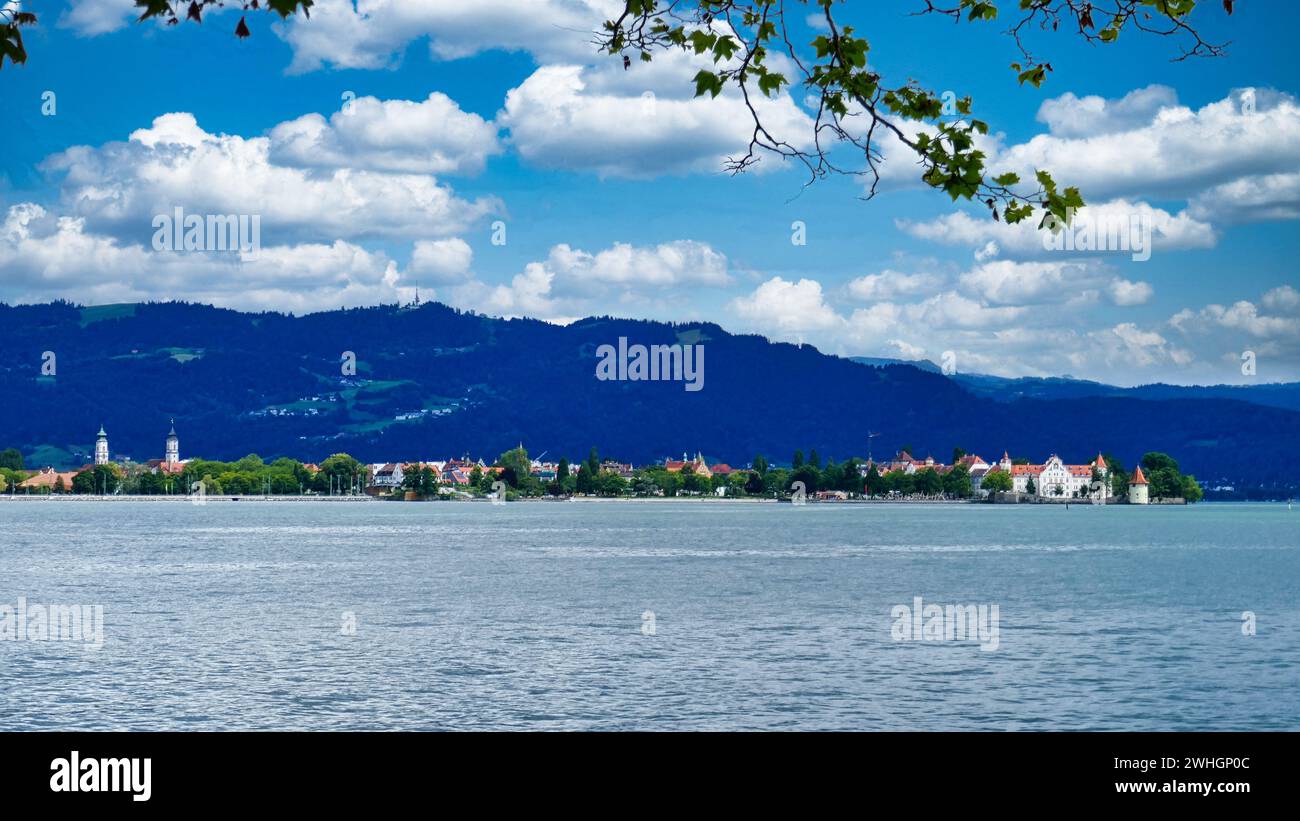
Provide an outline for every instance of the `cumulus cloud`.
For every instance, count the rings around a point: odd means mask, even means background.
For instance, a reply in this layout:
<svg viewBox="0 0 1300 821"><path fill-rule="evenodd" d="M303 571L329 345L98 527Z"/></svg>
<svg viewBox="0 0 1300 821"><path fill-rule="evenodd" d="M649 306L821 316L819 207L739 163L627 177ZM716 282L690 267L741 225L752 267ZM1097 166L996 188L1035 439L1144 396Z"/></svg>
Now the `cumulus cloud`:
<svg viewBox="0 0 1300 821"><path fill-rule="evenodd" d="M330 66L337 68L379 69L396 67L409 44L426 40L431 57L441 60L452 60L495 49L528 52L541 61L556 61L592 55L591 39L603 21L617 16L624 5L616 0L533 0L525 6L511 0L364 0L316 0L309 19L292 18L277 27L278 34L292 47L294 55L290 71L297 74Z"/></svg>
<svg viewBox="0 0 1300 821"><path fill-rule="evenodd" d="M730 310L753 328L785 337L802 332L831 329L843 325L843 320L825 301L821 285L818 281L804 278L794 282L776 276L761 284L750 294L736 298L729 304Z"/></svg>
<svg viewBox="0 0 1300 821"><path fill-rule="evenodd" d="M425 101L390 100L382 101L370 96L353 99L327 120L316 112L279 124L270 132L269 161L280 165L313 168L347 168L418 174L473 174L482 170L488 157L500 152L496 127L477 115L462 111L456 102L440 92L432 92Z"/></svg>
<svg viewBox="0 0 1300 821"><path fill-rule="evenodd" d="M1211 224L1198 220L1186 211L1173 214L1143 202L1115 200L1078 209L1070 226L1063 229L1081 237L1097 237L1089 249L1072 240L1068 248L1052 234L1039 228L1037 218L1013 224L996 221L983 214L973 215L965 211L955 211L930 220L896 220L895 225L910 236L939 244L981 248L979 254L985 258L996 255L1022 259L1067 253L1108 255L1124 258L1137 258L1143 255L1135 248L1146 243L1146 232L1150 233L1150 250L1154 253L1178 250L1213 248L1219 235ZM1111 237L1127 240L1124 244L1112 241Z"/></svg>
<svg viewBox="0 0 1300 821"><path fill-rule="evenodd" d="M6 275L0 286L0 301L25 302L62 298L85 304L152 299L159 294L241 309L302 311L411 300L416 286L423 286L422 295L494 315L529 316L557 322L598 313L686 318L700 288L722 287L731 283L726 257L704 243L684 239L647 247L620 243L592 252L559 243L543 259L526 264L522 271L501 284L483 281L473 271L473 249L460 237L415 240L405 270L386 254L345 240L264 245L256 254L242 258L238 252L160 252L147 242L134 242L92 230L85 218L53 214L34 202L11 205L0 227L0 268Z"/></svg>
<svg viewBox="0 0 1300 821"><path fill-rule="evenodd" d="M1300 316L1293 305L1280 304L1276 296L1269 301L1274 307L1261 311L1259 306L1247 300L1240 300L1230 305L1210 304L1197 311L1185 309L1171 318L1171 324L1182 332L1191 333L1208 328L1221 328L1239 332L1242 336L1262 340L1277 340L1297 337L1300 333ZM1277 314L1270 312L1282 308Z"/></svg>
<svg viewBox="0 0 1300 821"><path fill-rule="evenodd" d="M467 281L449 294L453 304L500 316L530 316L554 321L601 313L614 313L622 315L682 317L680 311L694 301L701 288L721 288L732 282L726 257L707 244L690 240L680 240L652 246L636 246L622 242L592 253L563 243L552 246L545 259L531 262L506 283L492 285L479 280Z"/></svg>
<svg viewBox="0 0 1300 821"><path fill-rule="evenodd" d="M1190 352L1173 344L1157 331L1139 328L1135 323L1120 323L1111 327L1087 332L1080 340L1081 344L1074 349L1063 351L1072 369L1108 370L1115 372L1139 372L1145 369L1186 365L1193 359Z"/></svg>
<svg viewBox="0 0 1300 821"><path fill-rule="evenodd" d="M476 280L457 287L451 293L451 302L457 306L469 308L491 315L506 317L526 316L551 321L562 319L561 314L564 310L551 292L555 274L542 263L533 262L526 265L524 271L516 275L506 284L492 285Z"/></svg>
<svg viewBox="0 0 1300 821"><path fill-rule="evenodd" d="M414 243L409 269L410 273L421 281L436 284L444 284L462 282L471 277L472 249L467 242L458 237L439 240L419 240Z"/></svg>
<svg viewBox="0 0 1300 821"><path fill-rule="evenodd" d="M1154 290L1150 284L1142 281L1131 281L1116 277L1108 283L1107 289L1111 299L1116 305L1123 306L1139 305L1148 302L1154 294Z"/></svg>
<svg viewBox="0 0 1300 821"><path fill-rule="evenodd" d="M1163 322L1115 321L1113 312L1098 309L1101 298L1120 306L1144 304L1154 296L1150 284L1111 276L1105 267L1086 262L1057 263L996 261L941 281L938 291L922 297L878 300L861 307L835 305L817 280L773 277L727 305L738 326L786 341L809 342L830 353L919 359L952 352L959 371L1014 376L1072 375L1119 384L1140 384L1158 381L1218 383L1243 381L1237 358L1242 350L1253 350L1269 364L1271 380L1300 378L1300 292L1286 284L1267 291L1258 301L1183 310Z"/></svg>
<svg viewBox="0 0 1300 821"><path fill-rule="evenodd" d="M1103 292L1115 305L1126 306L1142 304L1150 299L1155 291L1148 283L1123 279L1110 274L1108 268L1090 260L1073 260L1056 262L997 260L980 264L960 276L959 281L963 289L988 303L1007 305L1032 305L1048 303L1085 304Z"/></svg>
<svg viewBox="0 0 1300 821"><path fill-rule="evenodd" d="M280 245L302 240L331 241L337 238L436 236L454 235L501 207L495 199L464 200L428 174L392 173L347 167L318 170L279 165L271 157L271 138L208 133L200 127L192 114L180 112L158 116L150 127L134 131L126 143L108 143L100 147L76 146L45 160L44 169L62 176L62 198L69 215L83 217L92 228L138 238L149 232L153 215L170 213L179 205L188 213L261 215L265 239Z"/></svg>
<svg viewBox="0 0 1300 821"><path fill-rule="evenodd" d="M1207 188L1249 176L1293 172L1300 163L1300 106L1293 97L1267 89L1242 89L1196 110L1172 103L1165 92L1134 92L1146 96L1135 102L1132 94L1112 104L1103 101L1096 128L1089 127L1087 110L1064 114L1079 103L1068 96L1045 104L1049 124L1064 131L1039 135L1022 144L1011 146L990 160L990 167L999 171L1014 171L1029 180L1036 169L1049 169L1060 183L1080 185L1091 199L1133 196L1190 198Z"/></svg>
<svg viewBox="0 0 1300 821"><path fill-rule="evenodd" d="M1079 186L1090 205L1074 215L1075 233L1095 227L1121 231L1126 224L1134 236L1149 225L1154 252L1215 247L1220 234L1219 225L1300 218L1300 106L1293 96L1267 89L1242 89L1196 110L1180 105L1172 89L1151 85L1116 99L1066 94L1042 103L1038 117L1050 130L1023 143L1003 146L1001 136L989 137L983 146L991 173L1013 171L1030 181L1038 169L1050 170L1058 184ZM1034 218L1012 225L992 220L986 213L960 210L929 220L897 220L897 227L914 237L943 244L969 246L981 262L997 255L1023 259L1059 252ZM1186 201L1184 210L1169 210L1149 204L1150 199ZM1086 253L1114 253L1115 247L1093 244ZM900 147L887 145L886 159L902 159Z"/></svg>
<svg viewBox="0 0 1300 821"><path fill-rule="evenodd" d="M1082 262L1045 262L1019 263L1006 260L998 260L980 265L959 277L963 287L989 302L1000 304L1021 304L1063 300L1080 284L1094 282L1096 278L1095 270Z"/></svg>
<svg viewBox="0 0 1300 821"><path fill-rule="evenodd" d="M91 37L115 31L128 25L139 13L134 0L78 0L58 18L58 27L72 29L78 36Z"/></svg>
<svg viewBox="0 0 1300 821"><path fill-rule="evenodd" d="M1265 308L1277 312L1294 314L1300 311L1300 291L1289 285L1284 285L1270 290L1263 295L1262 303Z"/></svg>
<svg viewBox="0 0 1300 821"><path fill-rule="evenodd" d="M864 301L893 299L905 296L914 296L935 290L942 283L943 277L930 273L922 273L908 274L886 269L882 273L867 275L850 281L846 289L852 297Z"/></svg>
<svg viewBox="0 0 1300 821"><path fill-rule="evenodd" d="M1300 172L1243 177L1211 188L1196 195L1189 203L1189 213L1199 219L1231 223L1300 219Z"/></svg>
<svg viewBox="0 0 1300 821"><path fill-rule="evenodd" d="M1300 294L1291 285L1281 285L1266 292L1257 301L1239 300L1229 305L1213 303L1198 309L1186 308L1173 315L1167 324L1171 334L1176 334L1182 345L1194 352L1196 365L1210 364L1211 381L1288 381L1300 379ZM1242 356L1247 350L1254 354L1258 373L1244 376L1241 371Z"/></svg>
<svg viewBox="0 0 1300 821"><path fill-rule="evenodd" d="M1039 108L1037 119L1046 124L1053 135L1064 138L1078 138L1129 131L1144 127L1151 123L1162 110L1177 107L1177 93L1169 86L1151 85L1130 92L1121 98L1109 99L1094 95L1080 97L1070 92L1044 102Z"/></svg>
<svg viewBox="0 0 1300 821"><path fill-rule="evenodd" d="M638 288L656 288L687 284L711 286L725 286L730 282L726 257L704 243L688 240L682 240L646 247L639 247L626 243L619 243L593 254L561 243L552 249L546 263L547 267L580 288L593 284Z"/></svg>
<svg viewBox="0 0 1300 821"><path fill-rule="evenodd" d="M657 56L651 64L638 63L632 72L610 63L594 69L576 65L544 65L508 94L498 122L510 132L510 142L524 159L539 166L588 171L604 176L647 177L670 173L723 171L727 159L744 156L753 132L752 117L739 93L728 88L718 98L694 97L693 75L708 60L673 50ZM759 94L751 100L771 134L794 145L807 147L813 122L786 93L771 100ZM758 170L779 166L772 154L753 167Z"/></svg>
<svg viewBox="0 0 1300 821"><path fill-rule="evenodd" d="M344 241L263 247L251 260L227 253L153 251L150 247L87 231L85 219L51 215L44 208L31 202L10 206L0 230L0 268L7 274L0 284L0 300L11 302L45 301L56 297L86 304L156 299L159 294L240 309L302 312L410 299L411 289L404 285L396 263L385 255Z"/></svg>

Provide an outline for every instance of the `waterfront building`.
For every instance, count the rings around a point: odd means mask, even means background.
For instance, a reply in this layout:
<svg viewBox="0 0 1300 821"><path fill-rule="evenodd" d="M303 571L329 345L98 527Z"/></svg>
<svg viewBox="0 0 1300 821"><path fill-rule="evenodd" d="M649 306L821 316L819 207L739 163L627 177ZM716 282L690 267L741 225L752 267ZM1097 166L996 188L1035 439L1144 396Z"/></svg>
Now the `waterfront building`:
<svg viewBox="0 0 1300 821"><path fill-rule="evenodd" d="M1100 475L1098 491L1102 499L1110 497L1109 472L1103 457L1099 454L1095 460L1087 464L1077 465L1067 464L1053 453L1043 465L1013 465L1004 452L1002 468L1011 474L1014 492L1028 493L1029 484L1032 479L1035 494L1040 496L1069 498L1091 496L1094 468Z"/></svg>
<svg viewBox="0 0 1300 821"><path fill-rule="evenodd" d="M1129 504L1139 504L1144 505L1149 504L1149 484L1144 475L1140 466L1137 466L1129 482L1128 498Z"/></svg>
<svg viewBox="0 0 1300 821"><path fill-rule="evenodd" d="M701 453L697 452L697 455L693 461L689 461L687 455L683 453L683 459L679 461L677 460L666 459L664 463L665 469L669 472L680 472L689 466L695 474L704 478L711 478L712 472Z"/></svg>
<svg viewBox="0 0 1300 821"><path fill-rule="evenodd" d="M76 471L62 472L56 471L51 467L47 467L40 470L34 475L19 484L17 489L26 489L37 490L48 489L52 491L59 489L61 482L61 487L64 492L71 492L73 479L76 475Z"/></svg>
<svg viewBox="0 0 1300 821"><path fill-rule="evenodd" d="M629 463L623 463L612 460L605 460L600 465L601 472L611 472L616 474L625 479L631 479L634 474L633 464Z"/></svg>
<svg viewBox="0 0 1300 821"><path fill-rule="evenodd" d="M403 465L396 463L383 463L370 465L374 486L379 488L394 489L402 486L405 476Z"/></svg>

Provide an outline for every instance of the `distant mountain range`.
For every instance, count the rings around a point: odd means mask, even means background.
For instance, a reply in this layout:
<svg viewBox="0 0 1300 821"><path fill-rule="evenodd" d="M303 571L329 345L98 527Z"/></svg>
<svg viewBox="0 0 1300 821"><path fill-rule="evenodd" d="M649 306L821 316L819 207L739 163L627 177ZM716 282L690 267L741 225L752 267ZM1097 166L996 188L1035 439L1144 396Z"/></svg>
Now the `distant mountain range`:
<svg viewBox="0 0 1300 821"><path fill-rule="evenodd" d="M100 425L105 425L113 452L141 461L161 457L170 418L181 436L182 456L233 459L251 453L316 461L341 450L367 461L445 458L466 453L491 458L522 441L533 455L584 457L593 444L605 455L640 464L699 450L709 459L744 465L757 453L784 464L795 450L818 450L823 459L890 454L901 447L947 461L956 445L991 459L1005 451L1040 462L1052 453L1080 463L1107 451L1130 468L1148 449L1168 452L1203 481L1283 490L1300 485L1300 418L1294 385L1235 388L1118 388L1074 380L1012 380L974 376L945 377L922 365L845 359L756 336L731 334L710 323L673 324L593 317L563 327L533 320L490 318L434 304L341 310L301 316L240 312L180 302L86 307L58 303L0 308L0 448L18 446L31 464L79 465L86 460ZM694 393L675 381L601 381L594 378L600 345L616 345L621 336L633 344L702 344L706 353L704 388ZM343 375L339 362L347 351L356 355L356 375ZM54 354L55 374L40 373L46 351Z"/></svg>
<svg viewBox="0 0 1300 821"><path fill-rule="evenodd" d="M1172 399L1211 398L1234 399L1273 407L1300 410L1300 383L1270 383L1255 385L1178 386L1159 383L1127 388L1068 377L1029 377L1013 378L957 372L951 375L952 379L967 388L971 393L1004 402L1025 398L1036 399L1076 399L1090 397L1125 397L1141 399ZM866 357L850 357L852 361L873 366L896 365L910 365L932 373L942 373L941 367L929 360L906 360Z"/></svg>

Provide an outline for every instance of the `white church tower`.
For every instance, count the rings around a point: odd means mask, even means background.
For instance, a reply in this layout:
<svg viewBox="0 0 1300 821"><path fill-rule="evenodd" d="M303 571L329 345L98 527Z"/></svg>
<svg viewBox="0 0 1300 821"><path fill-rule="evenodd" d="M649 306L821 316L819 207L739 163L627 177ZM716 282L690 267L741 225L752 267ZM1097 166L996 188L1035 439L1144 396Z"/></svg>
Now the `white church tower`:
<svg viewBox="0 0 1300 821"><path fill-rule="evenodd" d="M179 441L174 426L174 420L171 420L171 428L165 444L165 454L164 463L170 466L179 465Z"/></svg>
<svg viewBox="0 0 1300 821"><path fill-rule="evenodd" d="M95 465L107 465L109 461L109 447L106 433L102 425L98 434L94 454L94 461Z"/></svg>

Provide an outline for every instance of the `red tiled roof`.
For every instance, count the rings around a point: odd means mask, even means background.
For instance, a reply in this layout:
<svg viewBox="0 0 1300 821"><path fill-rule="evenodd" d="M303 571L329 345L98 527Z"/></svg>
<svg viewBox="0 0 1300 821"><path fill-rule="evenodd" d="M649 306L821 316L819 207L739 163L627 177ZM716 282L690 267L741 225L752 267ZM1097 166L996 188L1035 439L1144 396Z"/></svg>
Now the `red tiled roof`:
<svg viewBox="0 0 1300 821"><path fill-rule="evenodd" d="M1144 476L1140 466L1138 466L1128 484L1135 485L1145 485L1149 484Z"/></svg>

